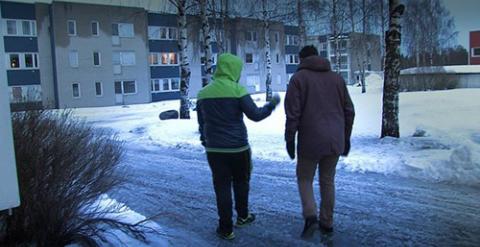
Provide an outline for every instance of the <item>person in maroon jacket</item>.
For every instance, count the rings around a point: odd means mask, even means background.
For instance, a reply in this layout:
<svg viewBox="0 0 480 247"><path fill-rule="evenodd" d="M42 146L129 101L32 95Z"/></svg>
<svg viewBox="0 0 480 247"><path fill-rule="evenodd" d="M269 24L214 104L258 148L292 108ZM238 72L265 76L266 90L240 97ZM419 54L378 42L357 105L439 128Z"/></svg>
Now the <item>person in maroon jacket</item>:
<svg viewBox="0 0 480 247"><path fill-rule="evenodd" d="M330 61L318 56L318 50L313 46L306 46L299 52L300 64L296 72L290 80L285 99L286 124L285 137L287 150L291 159L295 159L295 137L298 131L298 142L297 149L298 157L296 173L305 222L302 238L310 238L318 227L325 233L333 233L333 213L335 198L335 188L334 181L336 166L340 155L347 156L350 149L350 139L354 118L354 107L348 92L344 79L337 73L331 71ZM319 172L321 199L319 221L317 217L317 209L313 191L313 180L318 166Z"/></svg>

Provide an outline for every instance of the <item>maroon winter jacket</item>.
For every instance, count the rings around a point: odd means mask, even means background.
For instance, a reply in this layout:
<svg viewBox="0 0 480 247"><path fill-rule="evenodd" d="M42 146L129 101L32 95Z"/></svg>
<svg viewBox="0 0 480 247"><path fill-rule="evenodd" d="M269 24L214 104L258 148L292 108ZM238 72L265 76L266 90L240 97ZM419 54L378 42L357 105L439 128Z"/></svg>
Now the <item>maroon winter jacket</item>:
<svg viewBox="0 0 480 247"><path fill-rule="evenodd" d="M317 160L326 155L340 155L344 153L345 145L347 141L349 144L354 118L354 107L350 97L344 80L339 74L332 72L329 61L318 56L310 56L302 60L296 72L290 80L285 99L286 125L285 138L286 142L295 140L295 135L298 130L298 144L297 148L299 157Z"/></svg>

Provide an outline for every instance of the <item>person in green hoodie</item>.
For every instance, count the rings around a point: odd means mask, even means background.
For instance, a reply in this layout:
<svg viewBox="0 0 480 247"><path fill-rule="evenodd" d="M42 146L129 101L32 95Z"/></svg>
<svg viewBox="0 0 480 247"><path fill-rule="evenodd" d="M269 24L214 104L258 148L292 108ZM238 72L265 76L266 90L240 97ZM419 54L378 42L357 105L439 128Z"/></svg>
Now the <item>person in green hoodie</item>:
<svg viewBox="0 0 480 247"><path fill-rule="evenodd" d="M240 58L227 52L219 56L213 80L197 94L197 117L199 125L200 139L202 144L205 148L208 162L212 172L214 189L216 196L217 209L219 217L219 225L216 231L219 237L229 240L235 238L232 219L232 183L233 187L237 216L236 227L243 227L255 221L255 215L249 212L248 206L249 184L252 169L251 154L246 127L243 120L243 115L254 121L260 121L268 117L280 102L280 97L276 93L272 100L261 107L257 107L245 88L239 82L243 64Z"/></svg>

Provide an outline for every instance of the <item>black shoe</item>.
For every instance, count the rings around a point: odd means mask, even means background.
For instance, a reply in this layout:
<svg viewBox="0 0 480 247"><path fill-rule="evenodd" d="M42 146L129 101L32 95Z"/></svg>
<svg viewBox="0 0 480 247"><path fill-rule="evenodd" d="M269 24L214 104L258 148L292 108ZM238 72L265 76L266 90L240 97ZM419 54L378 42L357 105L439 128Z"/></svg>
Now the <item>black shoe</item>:
<svg viewBox="0 0 480 247"><path fill-rule="evenodd" d="M247 214L249 215L245 218L238 217L235 225L237 226L235 227L243 227L248 225L255 221L256 217L255 218L255 214Z"/></svg>
<svg viewBox="0 0 480 247"><path fill-rule="evenodd" d="M305 219L305 223L304 228L301 235L302 238L307 239L311 238L313 235L318 226L318 221L315 215L314 217L309 217Z"/></svg>
<svg viewBox="0 0 480 247"><path fill-rule="evenodd" d="M319 227L320 231L324 234L329 234L333 233L334 230L333 227L328 227L322 226L319 222Z"/></svg>
<svg viewBox="0 0 480 247"><path fill-rule="evenodd" d="M235 235L233 231L227 232L223 231L219 228L217 228L216 232L218 236L219 237L225 240L233 240L235 237Z"/></svg>

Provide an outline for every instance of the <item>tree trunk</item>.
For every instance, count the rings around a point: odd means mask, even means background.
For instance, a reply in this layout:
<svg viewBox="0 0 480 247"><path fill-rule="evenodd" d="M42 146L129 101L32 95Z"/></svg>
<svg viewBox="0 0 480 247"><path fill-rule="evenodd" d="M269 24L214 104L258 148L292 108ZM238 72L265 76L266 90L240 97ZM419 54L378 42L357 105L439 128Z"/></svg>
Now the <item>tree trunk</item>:
<svg viewBox="0 0 480 247"><path fill-rule="evenodd" d="M270 30L268 17L267 8L266 4L267 0L262 0L263 17L264 27L265 56L266 62L266 79L265 83L266 89L266 100L269 101L272 99L272 90L271 86L272 82L271 56L270 47Z"/></svg>
<svg viewBox="0 0 480 247"><path fill-rule="evenodd" d="M212 73L212 53L211 40L209 22L207 14L207 0L199 0L200 4L200 8L202 23L203 45L204 64L203 68L204 72L204 76L202 78L202 87L206 86L210 81Z"/></svg>
<svg viewBox="0 0 480 247"><path fill-rule="evenodd" d="M340 33L338 33L337 20L338 22L337 11L337 0L332 0L332 19L331 21L332 25L332 29L335 46L335 54L336 62L335 60L336 67L335 72L340 73L341 60L340 57L341 56L340 51L339 43Z"/></svg>
<svg viewBox="0 0 480 247"><path fill-rule="evenodd" d="M362 60L360 71L361 75L361 79L362 93L366 93L365 72L365 67L367 62L369 62L365 60L368 59L366 48L367 46L366 30L367 24L367 15L366 4L366 0L362 0L362 36L361 40L362 52L363 62Z"/></svg>
<svg viewBox="0 0 480 247"><path fill-rule="evenodd" d="M186 5L186 0L178 0L177 3L178 18L179 36L178 45L180 57L180 71L181 69L180 78L180 115L180 119L190 119L190 113L189 109L190 105L189 94L189 86L190 76L191 72L189 66L189 60L187 52L187 31L186 24L187 26Z"/></svg>
<svg viewBox="0 0 480 247"><path fill-rule="evenodd" d="M354 4L354 0L350 0L348 1L349 5L350 20L351 26L351 32L355 32L355 20L354 16L355 18Z"/></svg>
<svg viewBox="0 0 480 247"><path fill-rule="evenodd" d="M303 7L302 0L297 0L297 14L299 30L299 44L300 48L303 48L305 46L306 42L306 26L305 21L303 15Z"/></svg>
<svg viewBox="0 0 480 247"><path fill-rule="evenodd" d="M385 49L386 51L385 42L385 23L384 4L384 0L380 0L381 27L381 34L382 32L381 39L381 47L382 51L381 60L382 64L381 65L381 70L383 71L385 67Z"/></svg>
<svg viewBox="0 0 480 247"><path fill-rule="evenodd" d="M401 24L400 20L405 8L403 4L400 4L400 0L389 0L389 28L386 39L386 65L384 79L383 106L381 138L388 136L397 138L400 136L398 115L399 111L399 85L400 63L400 55L401 33Z"/></svg>

